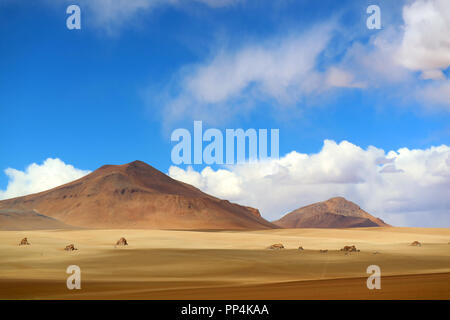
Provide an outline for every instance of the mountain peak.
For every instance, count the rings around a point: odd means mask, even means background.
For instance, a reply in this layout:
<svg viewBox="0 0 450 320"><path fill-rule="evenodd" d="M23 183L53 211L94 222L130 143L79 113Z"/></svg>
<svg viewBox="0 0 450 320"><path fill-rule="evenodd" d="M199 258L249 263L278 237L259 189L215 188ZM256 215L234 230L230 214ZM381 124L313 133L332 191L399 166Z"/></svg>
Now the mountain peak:
<svg viewBox="0 0 450 320"><path fill-rule="evenodd" d="M338 197L333 197L327 200L328 201L344 201L351 202L345 198L341 196L336 196Z"/></svg>
<svg viewBox="0 0 450 320"><path fill-rule="evenodd" d="M257 209L249 208L213 197L190 185L174 179L156 169L142 161L137 160L123 165L105 165L86 176L70 183L40 193L8 200L0 201L0 209L23 210L29 210L36 209L41 213L59 220L69 225L90 228L144 228L155 229L264 229L277 227L261 217Z"/></svg>
<svg viewBox="0 0 450 320"><path fill-rule="evenodd" d="M154 168L144 162L139 160L136 160L125 164L119 165L108 164L102 166L98 169L95 171L99 170L102 170L114 168L120 168L118 167L125 168Z"/></svg>
<svg viewBox="0 0 450 320"><path fill-rule="evenodd" d="M324 201L315 203L295 210L287 214L280 219L274 222L277 225L287 228L339 228L362 227L374 227L389 226L380 219L373 216L363 210L356 204L342 197L334 197Z"/></svg>
<svg viewBox="0 0 450 320"><path fill-rule="evenodd" d="M351 201L350 201L343 197L333 197L323 202L321 202L325 204L329 207L336 209L336 210L353 211L359 210L360 208L358 205Z"/></svg>
<svg viewBox="0 0 450 320"><path fill-rule="evenodd" d="M124 166L129 167L141 167L146 168L150 167L153 168L150 165L140 160L136 160L134 161L133 161L124 165Z"/></svg>

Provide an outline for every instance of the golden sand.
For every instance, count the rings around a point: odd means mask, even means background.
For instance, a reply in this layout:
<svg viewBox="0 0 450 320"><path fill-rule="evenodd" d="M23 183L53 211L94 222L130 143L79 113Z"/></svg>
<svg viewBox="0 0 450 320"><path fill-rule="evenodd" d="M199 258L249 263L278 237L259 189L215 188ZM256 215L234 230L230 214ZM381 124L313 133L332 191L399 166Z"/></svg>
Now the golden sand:
<svg viewBox="0 0 450 320"><path fill-rule="evenodd" d="M285 229L254 231L185 231L143 230L0 231L0 298L7 299L261 299L450 299L450 229L398 228L329 229ZM70 265L77 265L81 268L82 290L67 290L66 285L66 268ZM368 290L366 286L368 265L378 265L382 269L381 290ZM338 250L347 245L354 245L362 251L347 253ZM115 243L121 237L125 237L130 245L115 248ZM282 243L286 249L269 250L265 248L275 243ZM70 252L64 251L64 247L72 242L78 250ZM28 237L31 246L18 246L23 237ZM422 243L421 248L408 245L416 240ZM326 248L328 253L319 253ZM297 250L300 245L305 250Z"/></svg>

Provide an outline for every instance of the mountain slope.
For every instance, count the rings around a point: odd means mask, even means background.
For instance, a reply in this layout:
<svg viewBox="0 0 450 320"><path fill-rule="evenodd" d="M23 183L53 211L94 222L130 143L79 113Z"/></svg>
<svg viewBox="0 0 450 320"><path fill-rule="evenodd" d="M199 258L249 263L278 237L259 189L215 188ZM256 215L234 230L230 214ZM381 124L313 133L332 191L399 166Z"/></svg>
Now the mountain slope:
<svg viewBox="0 0 450 320"><path fill-rule="evenodd" d="M74 229L74 227L68 225L61 222L56 219L43 215L35 211L13 210L9 209L0 210L0 230L40 230L63 229Z"/></svg>
<svg viewBox="0 0 450 320"><path fill-rule="evenodd" d="M173 179L140 160L124 165L107 165L76 181L39 193L17 198L0 201L0 209L29 210L34 210L59 220L70 225L91 228L147 228L170 229L254 229L275 228L276 226L265 220L260 216L256 209L246 207L213 197L192 186Z"/></svg>
<svg viewBox="0 0 450 320"><path fill-rule="evenodd" d="M325 201L312 204L295 210L287 214L279 220L272 222L275 224L284 228L342 228L365 227L377 227L390 226L380 219L372 216L354 203L342 197L336 197Z"/></svg>

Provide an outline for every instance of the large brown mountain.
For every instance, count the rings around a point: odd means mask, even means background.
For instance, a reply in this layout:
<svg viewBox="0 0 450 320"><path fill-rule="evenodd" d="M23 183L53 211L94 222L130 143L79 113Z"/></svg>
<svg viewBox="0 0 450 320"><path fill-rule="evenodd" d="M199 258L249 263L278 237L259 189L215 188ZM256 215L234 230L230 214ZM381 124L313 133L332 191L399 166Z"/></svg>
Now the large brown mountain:
<svg viewBox="0 0 450 320"><path fill-rule="evenodd" d="M325 201L312 204L292 211L273 223L284 228L342 228L365 227L379 227L390 226L382 220L371 215L352 202L342 197L336 197Z"/></svg>
<svg viewBox="0 0 450 320"><path fill-rule="evenodd" d="M258 210L232 203L211 196L190 185L173 179L140 160L124 165L106 165L80 179L44 192L6 200L0 201L0 210L18 211L31 210L56 219L68 225L89 228L129 228L174 229L255 229L276 228L276 226L261 217Z"/></svg>

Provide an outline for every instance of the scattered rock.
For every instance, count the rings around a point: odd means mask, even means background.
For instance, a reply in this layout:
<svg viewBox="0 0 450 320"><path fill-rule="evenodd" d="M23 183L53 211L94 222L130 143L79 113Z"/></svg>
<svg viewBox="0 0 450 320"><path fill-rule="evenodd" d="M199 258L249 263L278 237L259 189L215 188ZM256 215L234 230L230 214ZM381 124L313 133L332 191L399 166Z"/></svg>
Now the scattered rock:
<svg viewBox="0 0 450 320"><path fill-rule="evenodd" d="M327 248L326 250L322 250L321 248L320 253L327 253L328 252Z"/></svg>
<svg viewBox="0 0 450 320"><path fill-rule="evenodd" d="M352 245L353 246L345 246L341 249L340 250L340 251L349 252L359 252L361 251L357 249L356 246Z"/></svg>
<svg viewBox="0 0 450 320"><path fill-rule="evenodd" d="M299 246L298 250L304 250L302 246Z"/></svg>
<svg viewBox="0 0 450 320"><path fill-rule="evenodd" d="M30 244L27 239L26 237L22 239L19 245L19 246L26 245L30 245Z"/></svg>
<svg viewBox="0 0 450 320"><path fill-rule="evenodd" d="M66 251L70 251L79 250L73 246L75 245L73 244L69 244L71 245L67 245L64 250Z"/></svg>
<svg viewBox="0 0 450 320"><path fill-rule="evenodd" d="M276 244L274 244L267 248L270 249L278 250L280 249L284 249L284 246L280 243Z"/></svg>
<svg viewBox="0 0 450 320"><path fill-rule="evenodd" d="M377 251L373 252L373 254L380 254L378 253L380 252Z"/></svg>
<svg viewBox="0 0 450 320"><path fill-rule="evenodd" d="M411 243L410 246L419 246L420 248L421 244L419 241L415 241Z"/></svg>
<svg viewBox="0 0 450 320"><path fill-rule="evenodd" d="M122 237L116 242L116 246L124 246L128 245L127 240L123 237Z"/></svg>

